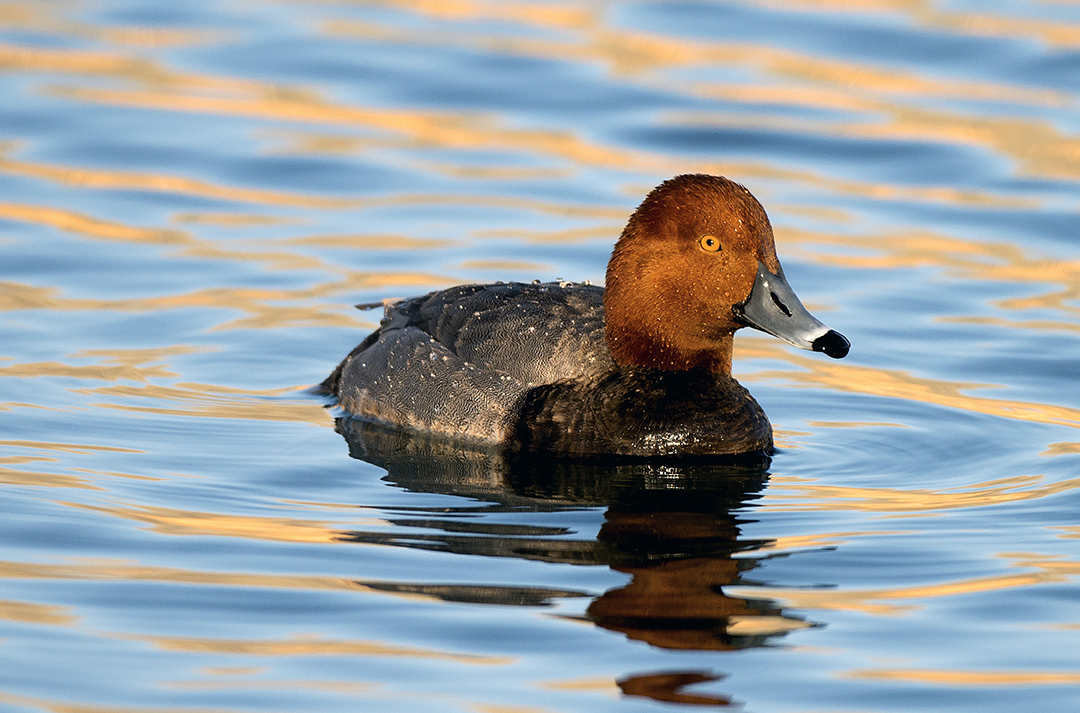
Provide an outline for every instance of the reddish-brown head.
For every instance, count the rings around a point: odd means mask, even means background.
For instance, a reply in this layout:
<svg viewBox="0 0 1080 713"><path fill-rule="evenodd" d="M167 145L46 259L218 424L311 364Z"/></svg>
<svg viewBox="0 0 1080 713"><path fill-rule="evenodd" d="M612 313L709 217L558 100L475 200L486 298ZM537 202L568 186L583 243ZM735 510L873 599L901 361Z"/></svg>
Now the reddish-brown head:
<svg viewBox="0 0 1080 713"><path fill-rule="evenodd" d="M783 276L776 254L771 224L762 206L744 187L725 178L706 175L682 175L667 181L652 191L633 214L614 249L606 274L605 308L609 349L618 365L634 365L671 370L705 368L726 373L730 371L732 334L744 324L737 320L732 307L747 300L753 288L760 264L771 272Z"/></svg>
<svg viewBox="0 0 1080 713"><path fill-rule="evenodd" d="M745 188L720 176L684 175L671 179L652 191L634 213L616 245L608 267L604 302L607 325L607 342L617 364L675 370L701 368L729 374L733 333L742 326L755 327L798 347L841 358L849 352L848 340L810 315L785 279L776 254L771 225L763 208Z"/></svg>

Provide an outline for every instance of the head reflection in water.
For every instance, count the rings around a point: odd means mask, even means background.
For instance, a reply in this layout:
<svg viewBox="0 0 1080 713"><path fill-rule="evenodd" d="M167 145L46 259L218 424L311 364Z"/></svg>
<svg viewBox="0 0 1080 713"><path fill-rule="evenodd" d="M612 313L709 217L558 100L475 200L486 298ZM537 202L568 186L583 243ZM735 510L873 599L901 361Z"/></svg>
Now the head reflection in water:
<svg viewBox="0 0 1080 713"><path fill-rule="evenodd" d="M630 581L595 598L587 607L585 617L600 627L661 648L676 650L724 650L764 645L771 638L809 625L768 603L726 596L721 588L738 583L755 559L733 557L736 553L756 550L763 542L739 540L739 521L732 511L756 497L767 481L767 457L723 464L703 460L627 461L606 465L504 454L383 428L353 419L339 419L337 427L349 443L351 455L387 469L386 480L412 491L444 493L514 507L516 524L531 507L538 513L567 508L606 507L605 519L595 540L572 539L565 530L496 523L498 509L467 504L459 511L475 514L490 510L491 517L455 518L452 510L415 511L391 522L408 530L402 533L350 532L344 539L358 542L417 547L457 553L608 567L629 576ZM486 582L475 586L380 582L363 584L375 588L483 604L544 606L559 598L591 596L583 592L551 588L498 587ZM672 702L722 704L725 700L679 692L684 685L716 678L712 673L697 671L637 673L618 680L623 692Z"/></svg>

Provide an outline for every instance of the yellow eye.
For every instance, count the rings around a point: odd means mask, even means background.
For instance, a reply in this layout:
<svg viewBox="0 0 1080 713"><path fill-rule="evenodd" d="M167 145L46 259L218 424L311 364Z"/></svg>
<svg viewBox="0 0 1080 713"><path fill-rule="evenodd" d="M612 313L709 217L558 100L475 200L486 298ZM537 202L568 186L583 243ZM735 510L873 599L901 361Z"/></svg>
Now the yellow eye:
<svg viewBox="0 0 1080 713"><path fill-rule="evenodd" d="M709 235L705 235L699 239L699 244L702 249L708 252L716 252L721 250L721 245L719 240L715 236Z"/></svg>

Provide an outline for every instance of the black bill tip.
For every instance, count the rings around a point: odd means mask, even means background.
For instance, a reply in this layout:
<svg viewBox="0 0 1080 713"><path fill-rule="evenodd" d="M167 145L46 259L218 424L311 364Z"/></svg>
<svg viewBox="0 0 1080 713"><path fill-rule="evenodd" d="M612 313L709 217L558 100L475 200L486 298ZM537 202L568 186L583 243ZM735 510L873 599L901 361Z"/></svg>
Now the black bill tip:
<svg viewBox="0 0 1080 713"><path fill-rule="evenodd" d="M850 343L844 336L834 330L831 330L813 341L812 346L813 351L823 352L828 356L835 359L839 359L844 357L849 353Z"/></svg>

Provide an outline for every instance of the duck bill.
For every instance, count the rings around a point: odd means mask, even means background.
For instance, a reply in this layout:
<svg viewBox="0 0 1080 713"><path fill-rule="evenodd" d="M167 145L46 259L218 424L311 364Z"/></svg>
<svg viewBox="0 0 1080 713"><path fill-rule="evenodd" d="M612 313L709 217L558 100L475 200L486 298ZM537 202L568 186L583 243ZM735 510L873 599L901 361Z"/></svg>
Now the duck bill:
<svg viewBox="0 0 1080 713"><path fill-rule="evenodd" d="M759 261L755 283L749 296L744 302L733 307L735 317L744 324L765 332L802 349L822 352L833 358L842 358L848 354L850 343L844 336L826 326L807 311L783 276L772 273Z"/></svg>

